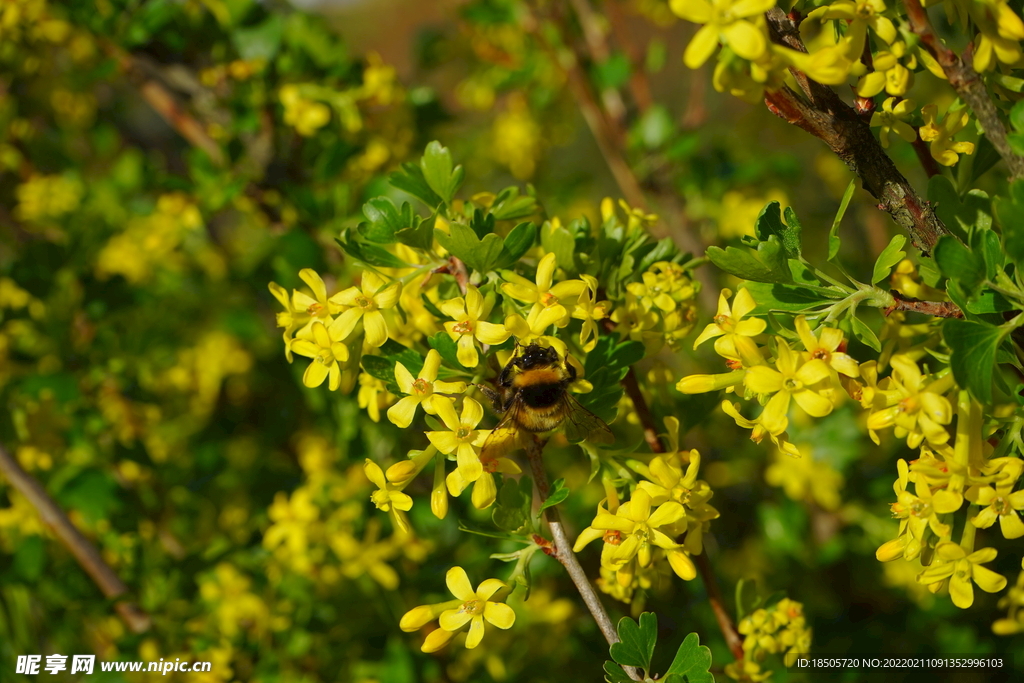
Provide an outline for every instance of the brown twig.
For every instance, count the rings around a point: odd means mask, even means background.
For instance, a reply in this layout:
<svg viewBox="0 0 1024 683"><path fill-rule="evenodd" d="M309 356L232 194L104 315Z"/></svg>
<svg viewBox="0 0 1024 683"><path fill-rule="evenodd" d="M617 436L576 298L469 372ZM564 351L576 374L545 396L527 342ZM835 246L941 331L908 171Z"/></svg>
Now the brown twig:
<svg viewBox="0 0 1024 683"><path fill-rule="evenodd" d="M928 147L921 138L918 130L918 137L913 141L912 145L917 156L929 178L936 176L941 174L941 170L937 162L932 156Z"/></svg>
<svg viewBox="0 0 1024 683"><path fill-rule="evenodd" d="M162 119L192 145L206 153L216 165L223 166L227 160L221 147L206 131L204 125L185 110L168 88L155 79L132 54L109 42L105 42L103 46L107 53L115 59L121 69L134 84L142 97Z"/></svg>
<svg viewBox="0 0 1024 683"><path fill-rule="evenodd" d="M655 453L664 453L665 449L658 435L657 426L639 386L634 368L631 367L621 382L635 409L644 432L644 436L649 448Z"/></svg>
<svg viewBox="0 0 1024 683"><path fill-rule="evenodd" d="M617 632L602 604L598 595L577 559L563 527L557 509L553 507L548 507L543 511L554 540L552 549L545 548L545 552L551 555L563 565L580 594L609 645L620 642ZM539 499L543 502L549 495L550 488L543 462L542 454L544 443L538 436L531 435L525 445ZM640 680L639 676L629 667L623 667L633 680Z"/></svg>
<svg viewBox="0 0 1024 683"><path fill-rule="evenodd" d="M588 0L570 0L575 15L579 23L592 60L596 64L602 64L608 61L611 56L611 51L607 42L605 33L599 22L595 13ZM623 126L626 118L626 107L620 92L614 88L606 88L601 91L601 98L609 119L614 122L617 127Z"/></svg>
<svg viewBox="0 0 1024 683"><path fill-rule="evenodd" d="M949 233L932 209L916 192L885 152L871 131L867 123L830 88L807 78L804 99L787 87L766 94L765 103L771 112L822 140L860 177L863 186L910 236L916 248L929 254L941 236ZM780 8L775 8L766 13L772 41L806 52L795 25Z"/></svg>
<svg viewBox="0 0 1024 683"><path fill-rule="evenodd" d="M129 594L129 589L103 559L96 547L82 535L35 478L28 474L4 448L0 445L0 472L14 488L29 501L44 522L67 548L101 591L107 599L115 600ZM113 607L133 633L143 633L151 627L150 616L134 603L126 600L118 600Z"/></svg>
<svg viewBox="0 0 1024 683"><path fill-rule="evenodd" d="M903 0L911 30L921 38L922 43L942 68L948 81L960 97L972 110L986 136L1009 167L1012 180L1024 176L1024 157L1013 152L1008 142L1006 129L983 81L973 66L973 60L969 47L961 57L942 43L932 26L926 11L919 0Z"/></svg>
<svg viewBox="0 0 1024 683"><path fill-rule="evenodd" d="M693 558L704 583L708 595L708 599L727 644L736 661L744 659L743 642L724 604L718 585L706 554L702 553Z"/></svg>
<svg viewBox="0 0 1024 683"><path fill-rule="evenodd" d="M888 315L893 311L910 311L943 318L964 318L964 313L954 302L930 302L907 296L896 290L890 290L890 294L895 298L895 304L886 310L884 314Z"/></svg>
<svg viewBox="0 0 1024 683"><path fill-rule="evenodd" d="M608 0L604 5L615 41L620 44L631 65L629 83L629 90L634 103L641 114L645 113L653 104L650 85L646 70L643 64L643 55L633 40L630 32L627 18L622 10L621 0Z"/></svg>

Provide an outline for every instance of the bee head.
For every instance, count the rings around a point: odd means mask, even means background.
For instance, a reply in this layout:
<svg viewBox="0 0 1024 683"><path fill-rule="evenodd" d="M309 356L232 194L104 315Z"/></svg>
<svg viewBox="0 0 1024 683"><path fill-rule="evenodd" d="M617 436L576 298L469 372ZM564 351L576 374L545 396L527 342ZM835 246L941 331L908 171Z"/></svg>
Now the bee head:
<svg viewBox="0 0 1024 683"><path fill-rule="evenodd" d="M513 361L518 368L526 370L554 365L560 363L560 357L558 353L554 348L548 347L543 347L537 344L530 344L522 348L519 356Z"/></svg>

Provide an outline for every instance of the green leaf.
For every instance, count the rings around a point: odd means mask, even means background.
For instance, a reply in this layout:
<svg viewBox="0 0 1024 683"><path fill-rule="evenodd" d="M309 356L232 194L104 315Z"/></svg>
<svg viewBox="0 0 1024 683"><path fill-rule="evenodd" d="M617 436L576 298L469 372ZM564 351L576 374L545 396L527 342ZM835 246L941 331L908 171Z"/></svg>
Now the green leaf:
<svg viewBox="0 0 1024 683"><path fill-rule="evenodd" d="M1024 131L1024 101L1018 101L1012 108L1009 115L1009 120L1014 130L1019 132Z"/></svg>
<svg viewBox="0 0 1024 683"><path fill-rule="evenodd" d="M1000 161L1001 157L986 135L981 135L978 140L975 152L972 156L971 180L963 185L970 186L979 178L983 175ZM1014 79L1019 81L1024 85L1024 80L1018 79Z"/></svg>
<svg viewBox="0 0 1024 683"><path fill-rule="evenodd" d="M519 187L509 187L499 193L491 207L490 212L496 220L510 220L530 216L537 211L537 203L535 197L528 195L520 196Z"/></svg>
<svg viewBox="0 0 1024 683"><path fill-rule="evenodd" d="M373 244L348 240L348 230L342 232L340 237L335 239L344 252L357 261L371 266L391 268L409 268L410 265L379 246Z"/></svg>
<svg viewBox="0 0 1024 683"><path fill-rule="evenodd" d="M971 190L961 199L951 181L946 176L938 175L929 179L928 192L928 199L934 208L936 216L963 242L967 242L970 235L977 229L989 229L992 223L992 203L987 194L979 190Z"/></svg>
<svg viewBox="0 0 1024 683"><path fill-rule="evenodd" d="M570 491L565 485L564 479L560 478L554 482L547 498L541 505L538 511L538 515L546 509L557 505L564 501L568 496Z"/></svg>
<svg viewBox="0 0 1024 683"><path fill-rule="evenodd" d="M943 338L951 350L950 363L955 379L960 386L967 388L976 399L986 404L991 402L993 377L996 367L996 354L1007 332L1004 328L974 321L951 319L946 321L943 326Z"/></svg>
<svg viewBox="0 0 1024 683"><path fill-rule="evenodd" d="M933 257L940 270L946 277L959 283L964 289L969 297L986 278L986 266L983 255L974 252L956 238L950 235L943 235L938 241L933 252Z"/></svg>
<svg viewBox="0 0 1024 683"><path fill-rule="evenodd" d="M434 239L434 222L433 218L424 220L422 217L417 216L414 221L413 226L400 229L395 234L395 238L401 243L411 247L425 251L431 250Z"/></svg>
<svg viewBox="0 0 1024 683"><path fill-rule="evenodd" d="M830 262L834 260L838 254L841 246L841 241L838 235L838 229L848 207L855 189L855 179L850 181L842 199L838 210L829 233L828 242L828 253L827 260Z"/></svg>
<svg viewBox="0 0 1024 683"><path fill-rule="evenodd" d="M10 565L16 575L23 580L34 583L41 575L46 563L46 554L43 540L40 536L30 535L20 540L17 545Z"/></svg>
<svg viewBox="0 0 1024 683"><path fill-rule="evenodd" d="M744 288L749 290L756 304L755 308L752 313L756 315L764 315L772 311L784 311L794 313L803 312L831 305L834 301L842 298L843 294L824 288L815 288L795 285L749 282L744 284Z"/></svg>
<svg viewBox="0 0 1024 683"><path fill-rule="evenodd" d="M678 257L680 253L678 248L670 237L666 237L654 244L651 248L640 260L637 266L637 273L642 273L646 271L655 263L662 261L672 261Z"/></svg>
<svg viewBox="0 0 1024 683"><path fill-rule="evenodd" d="M276 55L281 45L284 29L284 23L281 15L273 14L261 24L251 27L235 29L232 34L232 40L241 58L247 60L261 59L269 61Z"/></svg>
<svg viewBox="0 0 1024 683"><path fill-rule="evenodd" d="M665 673L666 677L676 676L676 683L714 683L714 677L710 672L712 657L710 649L706 646L700 646L698 633L689 633L679 647L671 665Z"/></svg>
<svg viewBox="0 0 1024 683"><path fill-rule="evenodd" d="M521 528L527 521L532 500L532 486L524 492L519 482L511 478L505 478L496 500L492 513L492 520L499 528L508 531L515 531ZM521 478L530 481L528 477Z"/></svg>
<svg viewBox="0 0 1024 683"><path fill-rule="evenodd" d="M439 229L435 229L434 236L438 243L452 254L459 258L469 267L481 272L487 272L493 269L502 252L502 239L496 234L486 234L482 240L472 228L462 223L454 222L449 224L450 233L446 233Z"/></svg>
<svg viewBox="0 0 1024 683"><path fill-rule="evenodd" d="M780 212L780 202L772 201L765 206L757 217L755 224L755 233L760 241L767 241L772 235L776 236L785 251L786 256L790 258L796 258L800 256L801 250L800 238L801 226L791 208L787 207L786 214L788 224L783 222Z"/></svg>
<svg viewBox="0 0 1024 683"><path fill-rule="evenodd" d="M536 239L537 227L533 222L524 222L515 226L504 239L500 255L494 267L499 269L512 268L533 245Z"/></svg>
<svg viewBox="0 0 1024 683"><path fill-rule="evenodd" d="M431 347L438 351L445 363L454 368L459 368L464 367L458 360L457 354L458 348L456 343L447 333L442 331L437 333L433 336L428 338L428 342Z"/></svg>
<svg viewBox="0 0 1024 683"><path fill-rule="evenodd" d="M450 204L464 177L464 171L461 165L454 168L450 152L437 141L433 141L428 144L421 162L421 166L424 179L429 186L446 204Z"/></svg>
<svg viewBox="0 0 1024 683"><path fill-rule="evenodd" d="M1009 197L1000 197L994 200L994 212L1002 232L1007 256L1017 265L1018 269L1024 268L1024 181L1018 180L1010 185Z"/></svg>
<svg viewBox="0 0 1024 683"><path fill-rule="evenodd" d="M675 132L675 124L673 119L665 106L659 103L648 108L637 124L636 131L645 148L652 150L657 149L669 141Z"/></svg>
<svg viewBox="0 0 1024 683"><path fill-rule="evenodd" d="M1016 306L996 291L985 289L979 293L977 297L968 303L966 308L968 312L977 315L981 315L1004 312L1008 311L1015 310Z"/></svg>
<svg viewBox="0 0 1024 683"><path fill-rule="evenodd" d="M630 61L624 53L616 52L603 62L595 66L594 73L596 82L601 90L621 88L629 79L631 68Z"/></svg>
<svg viewBox="0 0 1024 683"><path fill-rule="evenodd" d="M611 661L605 661L604 666L605 676L604 680L608 683L634 683L633 679L628 676L620 666Z"/></svg>
<svg viewBox="0 0 1024 683"><path fill-rule="evenodd" d="M414 222L411 206L406 202L400 211L388 197L376 197L363 204L362 211L368 222L361 223L358 228L362 237L369 241L382 244L389 244L396 241L395 235L398 230L413 226Z"/></svg>
<svg viewBox="0 0 1024 683"><path fill-rule="evenodd" d="M740 579L737 583L735 591L735 599L737 615L737 621L742 621L743 618L754 610L758 599L757 592L757 581L749 579Z"/></svg>
<svg viewBox="0 0 1024 683"><path fill-rule="evenodd" d="M902 248L906 241L905 235L895 235L885 249L879 255L874 265L873 273L871 283L875 284L888 277L893 267L899 263L907 254Z"/></svg>
<svg viewBox="0 0 1024 683"><path fill-rule="evenodd" d="M384 357L365 354L361 358L361 366L365 372L375 378L390 384L396 384L395 369L395 361Z"/></svg>
<svg viewBox="0 0 1024 683"><path fill-rule="evenodd" d="M443 201L439 195L431 189L425 178L422 167L410 162L406 162L401 165L401 171L395 171L388 176L388 181L390 185L419 199L432 209L436 209Z"/></svg>
<svg viewBox="0 0 1024 683"><path fill-rule="evenodd" d="M610 653L613 659L620 665L638 667L647 672L650 666L650 662L657 640L657 618L655 614L650 612L643 612L639 618L639 623L627 617L623 617L618 624L617 631L621 641L610 646Z"/></svg>
<svg viewBox="0 0 1024 683"><path fill-rule="evenodd" d="M540 231L541 243L545 251L555 254L558 265L570 273L575 273L576 269L574 258L576 244L570 232L563 226L556 226L549 222L543 225Z"/></svg>
<svg viewBox="0 0 1024 683"><path fill-rule="evenodd" d="M850 316L851 327L853 333L857 339L877 352L881 353L881 344L874 332L868 325L854 314Z"/></svg>
<svg viewBox="0 0 1024 683"><path fill-rule="evenodd" d="M713 246L707 249L707 257L717 266L723 270L742 279L768 283L784 283L791 282L792 278L787 272L781 272L760 261L746 250L733 247L721 248Z"/></svg>

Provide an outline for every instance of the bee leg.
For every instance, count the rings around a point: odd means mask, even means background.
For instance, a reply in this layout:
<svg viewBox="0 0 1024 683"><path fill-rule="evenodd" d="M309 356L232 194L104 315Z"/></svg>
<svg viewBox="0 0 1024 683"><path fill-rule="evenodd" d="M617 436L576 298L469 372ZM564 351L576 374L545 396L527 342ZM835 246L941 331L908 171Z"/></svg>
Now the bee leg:
<svg viewBox="0 0 1024 683"><path fill-rule="evenodd" d="M507 388L511 386L512 382L512 374L514 365L511 362L504 367L497 380L498 386Z"/></svg>
<svg viewBox="0 0 1024 683"><path fill-rule="evenodd" d="M575 381L577 377L577 371L574 365L567 362L566 361L565 366L567 374L568 383L571 383Z"/></svg>
<svg viewBox="0 0 1024 683"><path fill-rule="evenodd" d="M502 394L482 384L476 384L476 385L491 403L494 410L499 413L505 412L502 404Z"/></svg>

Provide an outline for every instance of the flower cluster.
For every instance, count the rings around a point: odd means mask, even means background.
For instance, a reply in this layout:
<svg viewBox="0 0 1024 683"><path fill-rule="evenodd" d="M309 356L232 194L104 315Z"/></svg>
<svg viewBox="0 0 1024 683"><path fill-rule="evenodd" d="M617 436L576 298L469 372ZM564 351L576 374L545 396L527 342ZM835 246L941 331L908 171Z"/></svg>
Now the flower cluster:
<svg viewBox="0 0 1024 683"><path fill-rule="evenodd" d="M888 3L884 0L841 0L793 9L807 11L800 28L818 36L807 43L807 53L771 41L764 13L776 7L775 0L752 2L736 0L673 0L670 4L675 15L701 25L685 51L683 61L691 68L700 68L721 46L712 81L716 89L755 102L786 85L799 90L793 69L824 85L840 86L855 78L854 91L865 101L884 93L888 96L881 111L875 111L875 102L870 102L871 126L879 128L882 144L888 147L890 131L912 143L919 133L907 121L916 110L916 103L905 98L915 83L915 73L925 70L945 80L943 70L912 32L901 3ZM1024 22L1004 0L980 2L944 2L951 20L976 28L974 64L980 73L994 68L997 64L1019 66L1021 53L1020 41L1024 39ZM974 143L952 139L969 122L966 109L951 107L940 123L936 104L928 104L914 117L922 140L930 143L931 156L942 165L955 165L959 154L972 154Z"/></svg>
<svg viewBox="0 0 1024 683"><path fill-rule="evenodd" d="M710 521L719 517L719 512L708 503L713 494L708 484L698 478L701 459L697 450L680 451L678 439L679 421L670 416L666 421L671 451L660 454L636 454L625 464L640 477L628 501L620 503L617 492L611 487L609 497L602 501L590 526L579 533L573 551L578 552L594 540L601 539L602 590L616 598L628 600L637 588L649 589L667 567L686 582L696 577L696 570L691 557L703 551L703 535L710 526Z"/></svg>
<svg viewBox="0 0 1024 683"><path fill-rule="evenodd" d="M1005 539L1024 537L1024 525L1018 511L1024 508L1024 494L1015 491L1024 470L1024 461L1015 456L994 457L987 437L994 429L984 421L980 404L956 385L951 368L938 363L934 370L923 364L925 349L934 347L937 340L934 326L900 326L899 334L883 333L885 344L880 359L859 363L846 353L847 342L841 330L823 325L813 332L805 316L796 316L793 330L768 337L765 321L752 315L757 306L745 288L729 301L730 293L724 290L715 319L698 338L697 344L713 338L715 349L731 371L720 375L696 375L683 378L676 387L685 394L723 389L764 405L760 415L750 420L741 414L739 404L726 400L721 407L741 426L752 430L751 438L759 443L767 434L782 454L801 455L786 433L794 403L809 418L824 418L842 401L852 399L862 407L869 436L877 445L887 431L920 453L914 461L899 460L892 514L900 520L899 533L876 551L880 561L902 560L922 563L916 580L934 593L947 588L955 605L965 609L973 603L973 584L990 593L1003 589L1006 579L982 566L997 557L994 547L976 547L976 530L998 526ZM765 472L769 483L784 487L791 498L815 502L826 510L838 507L842 475L805 457L803 466L789 464L781 457ZM966 507L969 511L959 544L953 540L954 516ZM913 273L902 267L898 281L910 279Z"/></svg>
<svg viewBox="0 0 1024 683"><path fill-rule="evenodd" d="M856 361L846 353L846 339L839 329L823 326L816 336L804 316L795 319L796 330L790 334L803 348L794 349L785 337L764 335L766 324L763 319L750 316L757 306L747 289L740 289L730 305L730 290L722 290L717 314L697 339L695 347L710 339L715 339L714 348L732 371L718 375L691 375L679 381L676 388L683 393L700 393L724 388L744 397L755 399L765 407L756 419L743 418L737 405L727 400L721 407L742 427L752 429L751 439L759 443L766 435L782 451L794 456L800 453L787 436L790 405L795 404L808 415L819 418L827 415L844 399L844 385L860 377L861 371Z"/></svg>
<svg viewBox="0 0 1024 683"><path fill-rule="evenodd" d="M736 680L764 681L771 676L771 671L762 671L761 663L768 654L781 654L787 667L792 666L797 655L809 651L812 635L811 630L806 624L802 604L786 597L769 607L758 609L741 620L738 626L739 633L744 636L743 645L744 658L726 666L726 675Z"/></svg>

